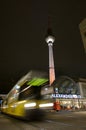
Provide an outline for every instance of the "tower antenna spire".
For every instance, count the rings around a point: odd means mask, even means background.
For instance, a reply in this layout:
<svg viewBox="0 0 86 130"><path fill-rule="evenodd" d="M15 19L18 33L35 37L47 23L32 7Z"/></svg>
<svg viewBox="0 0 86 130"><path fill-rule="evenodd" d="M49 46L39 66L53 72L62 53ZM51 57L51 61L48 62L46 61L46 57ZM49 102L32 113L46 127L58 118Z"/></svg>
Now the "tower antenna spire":
<svg viewBox="0 0 86 130"><path fill-rule="evenodd" d="M48 19L48 28L51 28L51 16L49 14Z"/></svg>

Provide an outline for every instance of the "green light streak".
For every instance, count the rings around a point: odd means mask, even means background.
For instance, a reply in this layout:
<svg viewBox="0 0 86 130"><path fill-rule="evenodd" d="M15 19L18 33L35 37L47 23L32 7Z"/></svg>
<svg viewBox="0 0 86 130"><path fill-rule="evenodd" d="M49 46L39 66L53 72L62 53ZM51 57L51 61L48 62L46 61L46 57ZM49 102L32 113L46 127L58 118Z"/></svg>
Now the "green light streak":
<svg viewBox="0 0 86 130"><path fill-rule="evenodd" d="M29 85L34 86L38 86L42 85L48 81L48 79L40 78L35 78L33 79L26 84Z"/></svg>

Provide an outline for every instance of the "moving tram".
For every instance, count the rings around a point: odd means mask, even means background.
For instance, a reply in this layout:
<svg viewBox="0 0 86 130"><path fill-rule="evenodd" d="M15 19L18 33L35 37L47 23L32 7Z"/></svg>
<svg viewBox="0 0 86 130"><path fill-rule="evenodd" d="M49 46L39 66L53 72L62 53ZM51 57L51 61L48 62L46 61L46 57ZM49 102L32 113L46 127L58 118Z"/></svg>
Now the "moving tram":
<svg viewBox="0 0 86 130"><path fill-rule="evenodd" d="M36 119L43 119L44 116L47 110L52 110L53 108L53 98L52 100L53 87L51 87L50 88L48 79L44 74L37 72L32 72L32 71L30 72L24 76L16 83L12 89L8 94L4 100L3 100L1 108L2 113L3 113L16 117L24 119L29 119L27 120Z"/></svg>

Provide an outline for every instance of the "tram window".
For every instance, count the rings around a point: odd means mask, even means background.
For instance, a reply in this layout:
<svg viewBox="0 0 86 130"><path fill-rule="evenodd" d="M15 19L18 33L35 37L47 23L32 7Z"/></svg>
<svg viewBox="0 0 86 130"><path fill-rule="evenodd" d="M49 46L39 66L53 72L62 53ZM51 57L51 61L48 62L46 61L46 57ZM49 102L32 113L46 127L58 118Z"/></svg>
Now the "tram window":
<svg viewBox="0 0 86 130"><path fill-rule="evenodd" d="M31 99L36 98L38 94L36 86L32 86L27 89L23 91L23 90L20 92L19 96L19 100Z"/></svg>
<svg viewBox="0 0 86 130"><path fill-rule="evenodd" d="M28 87L27 82L22 85L24 86L21 86L20 91L21 91Z"/></svg>

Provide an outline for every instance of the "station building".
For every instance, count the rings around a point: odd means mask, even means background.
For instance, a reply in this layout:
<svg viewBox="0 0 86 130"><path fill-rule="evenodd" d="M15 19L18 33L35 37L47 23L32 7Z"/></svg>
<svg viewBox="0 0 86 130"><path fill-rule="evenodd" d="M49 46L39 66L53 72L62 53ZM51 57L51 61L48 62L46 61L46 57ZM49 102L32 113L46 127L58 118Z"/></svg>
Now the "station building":
<svg viewBox="0 0 86 130"><path fill-rule="evenodd" d="M52 97L56 100L54 101L58 101L63 108L67 108L71 109L69 108L80 109L78 108L82 109L86 108L86 80L80 80L77 82L76 82L71 78L67 76L61 76L54 82L53 86L54 88L54 92L56 92L52 94Z"/></svg>

